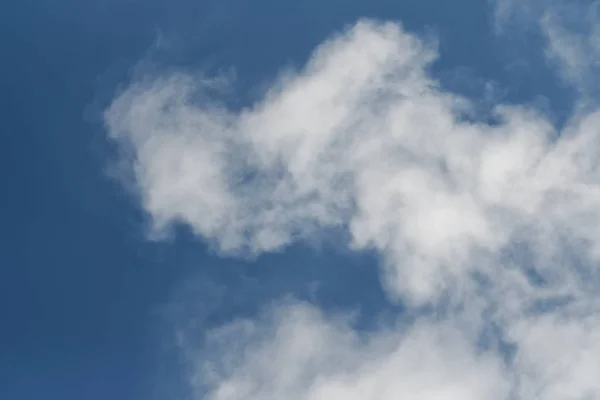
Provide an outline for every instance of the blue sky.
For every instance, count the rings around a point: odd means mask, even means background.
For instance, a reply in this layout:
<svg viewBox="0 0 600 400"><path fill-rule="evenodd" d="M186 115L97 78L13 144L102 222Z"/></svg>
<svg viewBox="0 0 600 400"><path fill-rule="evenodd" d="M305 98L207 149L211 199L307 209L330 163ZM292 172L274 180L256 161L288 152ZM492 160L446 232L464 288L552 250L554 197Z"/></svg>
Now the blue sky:
<svg viewBox="0 0 600 400"><path fill-rule="evenodd" d="M600 60L598 2L528 1L296 1L30 1L0 5L2 158L2 249L0 263L0 390L7 399L235 399L409 398L586 399L600 397L600 364L598 297L599 207L597 67Z"/></svg>

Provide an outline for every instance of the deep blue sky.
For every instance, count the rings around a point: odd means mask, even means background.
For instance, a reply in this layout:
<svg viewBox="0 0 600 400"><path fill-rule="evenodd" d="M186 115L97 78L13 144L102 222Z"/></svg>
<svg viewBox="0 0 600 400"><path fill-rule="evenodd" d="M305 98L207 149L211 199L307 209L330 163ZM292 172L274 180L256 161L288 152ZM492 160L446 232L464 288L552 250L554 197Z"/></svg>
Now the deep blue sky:
<svg viewBox="0 0 600 400"><path fill-rule="evenodd" d="M333 249L318 251L301 248L251 261L218 259L182 229L169 242L151 243L145 237L145 219L137 204L107 173L114 153L103 132L100 114L116 92L134 73L171 68L202 69L212 72L236 70L239 101L250 101L253 93L282 67L302 64L313 48L333 32L363 16L403 21L409 31L433 33L440 39L441 62L435 68L448 88L478 95L483 81L496 81L507 101L532 102L543 96L557 115L564 111L567 94L544 63L538 37L499 38L492 34L489 5L482 0L354 0L256 1L22 0L0 4L0 119L2 123L0 221L0 397L4 399L134 399L169 398L184 391L171 343L171 321L191 312L206 325L251 313L269 301L290 293L328 307L365 306L364 324L379 311L394 309L385 302L370 257L351 259ZM174 310L166 305L180 302L194 304ZM312 295L311 282L321 284L317 295ZM360 283L363 295L352 290Z"/></svg>

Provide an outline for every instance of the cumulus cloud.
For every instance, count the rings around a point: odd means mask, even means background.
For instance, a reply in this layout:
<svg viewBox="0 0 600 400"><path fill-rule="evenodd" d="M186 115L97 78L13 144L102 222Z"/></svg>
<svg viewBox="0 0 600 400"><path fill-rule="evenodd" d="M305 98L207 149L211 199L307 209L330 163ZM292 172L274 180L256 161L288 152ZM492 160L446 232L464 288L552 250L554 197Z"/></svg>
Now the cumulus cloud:
<svg viewBox="0 0 600 400"><path fill-rule="evenodd" d="M302 71L284 73L259 102L237 111L229 108L215 99L212 82L182 75L135 83L121 94L106 112L107 131L114 140L132 150L131 168L143 206L152 218L155 232L163 232L173 223L185 223L224 255L257 254L283 249L291 243L342 229L348 233L350 249L376 251L380 254L385 285L392 299L402 300L409 309L428 305L441 312L436 317L429 315L412 324L360 337L347 323L330 321L314 309L292 305L264 320L235 322L214 333L210 347L215 357L203 357L198 367L210 399L340 398L489 399L579 399L600 398L597 338L600 333L595 309L600 251L600 110L575 115L559 132L545 116L525 107L498 104L486 118L478 118L471 100L443 90L428 70L436 55L436 46L404 31L398 24L363 21L321 45ZM480 343L485 337L495 343L487 348ZM510 346L516 348L514 358L507 355Z"/></svg>

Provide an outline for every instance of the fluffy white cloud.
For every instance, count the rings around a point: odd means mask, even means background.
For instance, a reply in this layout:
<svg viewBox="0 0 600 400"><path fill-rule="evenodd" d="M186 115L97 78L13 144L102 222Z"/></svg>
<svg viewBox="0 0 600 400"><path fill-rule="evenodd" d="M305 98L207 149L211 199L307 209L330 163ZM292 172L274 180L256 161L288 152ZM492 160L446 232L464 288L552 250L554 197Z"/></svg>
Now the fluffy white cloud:
<svg viewBox="0 0 600 400"><path fill-rule="evenodd" d="M262 325L245 321L224 328L215 335L229 341L210 344L219 362L203 359L200 369L212 399L338 398L491 399L579 399L600 398L596 337L600 331L592 305L598 293L596 268L600 253L600 110L576 115L558 132L546 117L524 107L497 105L487 120L474 118L470 101L442 90L427 69L435 57L435 48L393 24L364 21L320 46L302 72L284 74L260 102L238 111L228 109L211 96L211 83L180 75L133 85L119 96L105 115L110 136L133 151L132 169L143 204L159 233L175 222L183 222L225 254L266 252L281 249L289 243L342 227L350 233L349 247L379 251L390 295L401 298L408 307L445 303L449 316L442 322L428 317L412 326L377 333L364 341L343 324L329 322L313 310L292 306ZM513 361L498 347L483 353L477 342L490 326L497 326L502 339L517 348ZM242 349L230 348L232 341L239 342ZM560 368L550 366L559 359Z"/></svg>

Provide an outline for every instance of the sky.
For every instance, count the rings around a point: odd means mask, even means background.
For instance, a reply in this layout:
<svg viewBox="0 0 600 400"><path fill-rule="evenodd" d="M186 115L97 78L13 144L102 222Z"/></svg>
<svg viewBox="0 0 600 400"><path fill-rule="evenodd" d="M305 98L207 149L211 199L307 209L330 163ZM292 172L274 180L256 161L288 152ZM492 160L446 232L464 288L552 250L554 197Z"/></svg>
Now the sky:
<svg viewBox="0 0 600 400"><path fill-rule="evenodd" d="M126 0L24 0L0 5L0 118L4 145L0 147L0 172L5 189L0 197L0 392L3 399L145 400L337 399L494 400L600 400L600 95L600 2L589 0L405 0L200 1Z"/></svg>

